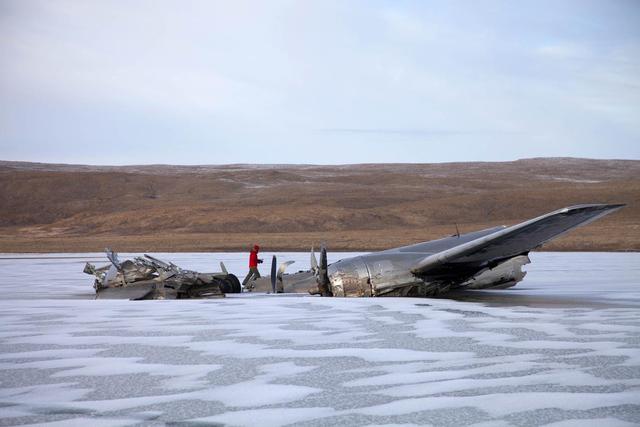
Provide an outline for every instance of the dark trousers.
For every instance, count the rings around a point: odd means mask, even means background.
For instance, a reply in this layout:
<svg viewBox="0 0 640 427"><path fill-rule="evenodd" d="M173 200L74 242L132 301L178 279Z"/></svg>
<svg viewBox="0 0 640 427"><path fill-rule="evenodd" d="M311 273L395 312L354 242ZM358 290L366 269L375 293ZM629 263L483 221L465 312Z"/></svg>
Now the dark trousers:
<svg viewBox="0 0 640 427"><path fill-rule="evenodd" d="M254 280L261 277L257 267L250 267L250 269L248 273L242 283L243 288L250 280Z"/></svg>

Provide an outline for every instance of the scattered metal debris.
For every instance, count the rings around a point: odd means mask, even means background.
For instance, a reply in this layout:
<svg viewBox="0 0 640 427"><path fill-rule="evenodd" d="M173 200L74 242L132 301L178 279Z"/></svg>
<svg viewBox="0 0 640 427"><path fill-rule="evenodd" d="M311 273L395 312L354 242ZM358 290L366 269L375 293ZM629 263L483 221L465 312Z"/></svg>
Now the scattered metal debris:
<svg viewBox="0 0 640 427"><path fill-rule="evenodd" d="M237 293L241 292L240 282L235 275L228 273L223 263L220 264L222 272L208 273L200 273L195 271L183 269L173 263L163 261L146 254L140 257L135 257L131 260L119 261L117 253L109 249L105 249L106 254L111 264L97 268L88 262L85 266L84 272L95 276L94 287L96 291L96 298L113 299L130 299L134 300L151 299L161 299L208 298L223 297L227 293Z"/></svg>

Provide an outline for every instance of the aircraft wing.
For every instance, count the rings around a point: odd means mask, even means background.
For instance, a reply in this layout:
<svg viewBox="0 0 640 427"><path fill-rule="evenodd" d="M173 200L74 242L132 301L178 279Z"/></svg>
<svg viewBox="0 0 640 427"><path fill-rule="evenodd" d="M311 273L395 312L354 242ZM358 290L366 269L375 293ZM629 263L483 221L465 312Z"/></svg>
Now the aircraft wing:
<svg viewBox="0 0 640 427"><path fill-rule="evenodd" d="M457 269L467 271L483 268L492 264L518 255L525 254L547 242L577 227L591 222L599 218L622 208L623 204L587 204L567 207L501 230L437 253L425 257L412 266L411 270L414 274L427 276L431 274L438 275L447 271L451 273Z"/></svg>

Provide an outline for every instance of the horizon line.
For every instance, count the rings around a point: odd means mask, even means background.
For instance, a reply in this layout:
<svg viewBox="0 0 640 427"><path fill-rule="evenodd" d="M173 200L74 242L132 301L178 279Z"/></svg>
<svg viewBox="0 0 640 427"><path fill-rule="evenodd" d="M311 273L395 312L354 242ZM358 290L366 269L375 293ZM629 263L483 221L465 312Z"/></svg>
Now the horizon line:
<svg viewBox="0 0 640 427"><path fill-rule="evenodd" d="M509 160L474 160L419 162L376 162L321 164L323 163L172 163L147 163L113 164L77 163L47 162L23 160L8 160L0 159L0 166L6 166L12 164L62 166L119 168L136 167L235 167L243 166L248 167L338 167L362 165L362 166L375 165L417 165L471 163L508 163L521 161L540 160L582 160L605 161L640 161L640 159L632 158L600 158L560 156L538 157L528 157Z"/></svg>

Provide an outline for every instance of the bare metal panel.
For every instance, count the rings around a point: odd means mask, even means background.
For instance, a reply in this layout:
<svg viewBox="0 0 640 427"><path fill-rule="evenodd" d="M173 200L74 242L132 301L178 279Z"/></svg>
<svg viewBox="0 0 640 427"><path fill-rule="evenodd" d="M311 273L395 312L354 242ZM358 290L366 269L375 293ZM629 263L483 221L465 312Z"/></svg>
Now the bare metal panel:
<svg viewBox="0 0 640 427"><path fill-rule="evenodd" d="M329 266L328 270L328 274L331 284L331 289L334 296L360 297L367 296L372 296L372 293L368 268L361 257L356 257L340 261Z"/></svg>

